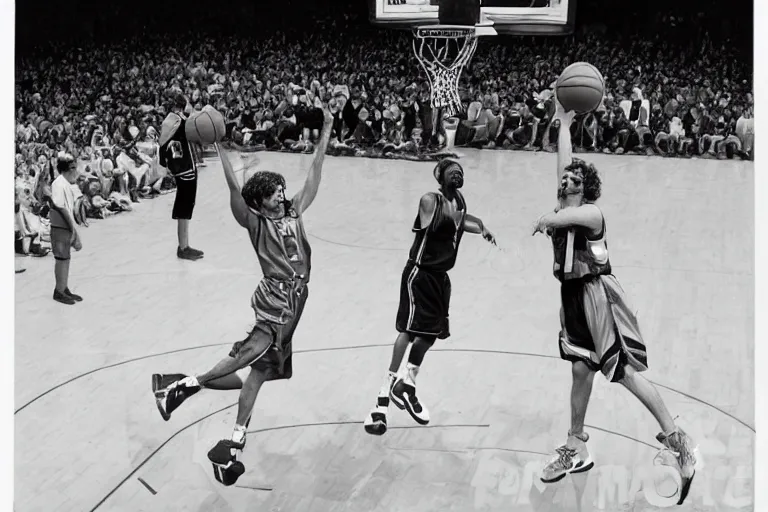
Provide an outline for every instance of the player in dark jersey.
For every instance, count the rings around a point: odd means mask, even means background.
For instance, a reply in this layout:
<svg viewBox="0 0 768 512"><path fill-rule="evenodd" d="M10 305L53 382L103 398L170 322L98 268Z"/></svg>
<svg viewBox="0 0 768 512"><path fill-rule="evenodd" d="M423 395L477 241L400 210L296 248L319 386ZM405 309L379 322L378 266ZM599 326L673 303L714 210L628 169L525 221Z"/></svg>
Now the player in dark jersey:
<svg viewBox="0 0 768 512"><path fill-rule="evenodd" d="M370 434L383 435L387 428L386 416L390 399L401 409L405 409L418 424L426 425L429 421L429 412L416 397L415 380L427 351L437 339L447 339L450 335L448 318L451 287L448 271L453 268L464 231L479 234L495 245L495 238L480 219L469 214L463 196L459 190L463 186L464 170L456 160L444 159L435 166L434 175L440 186L439 192L431 192L422 196L413 228L415 236L402 276L399 307L396 319L396 327L399 334L395 342L390 366L385 381L377 398L377 404L365 420L365 430ZM408 343L412 344L406 368L398 374Z"/></svg>
<svg viewBox="0 0 768 512"><path fill-rule="evenodd" d="M177 258L194 261L203 258L204 252L193 248L189 244L189 225L194 209L197 193L198 174L196 162L191 145L186 138L185 125L188 114L194 111L184 95L179 95L174 99L173 110L163 122L159 143L159 163L168 169L176 184L176 191L172 214L172 218L177 220L177 235L178 239Z"/></svg>
<svg viewBox="0 0 768 512"><path fill-rule="evenodd" d="M558 448L555 457L544 469L541 480L548 483L558 481L568 473L588 471L594 464L585 445L589 437L584 431L584 422L595 373L600 370L609 381L621 383L643 403L659 422L662 432L657 437L667 455L672 454L673 465L682 478L679 503L685 499L695 472L696 459L691 439L675 422L655 387L639 373L647 370L647 353L636 318L619 283L612 273L606 238L606 224L602 213L595 203L601 194L601 180L594 165L572 158L570 132L566 128L573 119L573 112L566 113L558 101L556 113L561 127L558 139L558 205L555 211L541 216L535 224L533 235L541 231L551 237L554 251L554 275L561 283L561 326L559 345L561 357L572 362L571 423L566 444Z"/></svg>
<svg viewBox="0 0 768 512"><path fill-rule="evenodd" d="M221 442L208 454L220 476L226 481L226 471L237 464L235 453L245 447L246 431L259 390L264 382L292 378L292 338L307 298L311 264L311 250L301 217L315 199L321 181L321 173L333 121L330 113L324 109L324 124L313 162L303 188L289 202L285 198L285 179L278 173L259 171L252 175L241 190L231 164L225 154L220 155L230 193L230 206L236 220L249 234L264 275L250 301L256 315L255 326L246 339L235 343L229 355L207 372L191 377L181 374L153 374L152 386L159 411L165 421L188 398L204 388L219 390L241 389L237 417L231 440ZM245 380L235 372L251 367Z"/></svg>

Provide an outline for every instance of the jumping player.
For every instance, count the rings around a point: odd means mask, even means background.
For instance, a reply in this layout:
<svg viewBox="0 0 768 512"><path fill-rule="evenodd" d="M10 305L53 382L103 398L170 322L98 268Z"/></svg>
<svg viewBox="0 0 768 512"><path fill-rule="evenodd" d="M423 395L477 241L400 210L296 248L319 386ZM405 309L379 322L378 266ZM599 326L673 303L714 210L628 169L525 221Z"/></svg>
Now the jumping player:
<svg viewBox="0 0 768 512"><path fill-rule="evenodd" d="M264 275L250 300L256 315L255 326L245 340L236 342L228 356L207 372L191 377L181 374L153 374L152 387L160 413L167 422L173 412L188 398L204 388L219 390L240 389L237 418L233 433L227 447L242 451L246 441L246 429L260 388L264 382L292 378L292 338L307 299L311 264L311 250L301 217L315 199L321 180L321 173L333 120L328 110L324 108L324 124L313 161L303 188L289 202L285 198L285 180L282 175L267 171L256 172L247 181L241 191L229 159L223 153L219 152L230 193L230 206L236 221L248 231ZM251 370L244 380L235 372L250 366Z"/></svg>
<svg viewBox="0 0 768 512"><path fill-rule="evenodd" d="M558 481L567 474L588 471L594 465L586 446L589 437L583 428L595 374L599 369L610 382L619 382L639 399L660 424L662 431L656 439L674 455L683 484L680 490L679 505L685 500L695 473L696 460L691 438L676 424L655 387L640 374L647 369L647 353L636 318L619 283L612 273L606 237L606 224L602 212L595 203L601 194L601 180L594 165L572 158L570 132L563 127L570 126L574 113L566 112L557 101L555 115L560 121L557 167L559 204L555 211L541 216L535 224L533 235L541 231L551 237L554 251L554 275L561 283L561 328L559 343L561 358L572 362L571 424L566 443L556 450L557 454L542 472L541 480L546 483Z"/></svg>
<svg viewBox="0 0 768 512"><path fill-rule="evenodd" d="M436 340L449 338L449 305L452 286L447 272L454 267L460 242L464 232L479 234L495 245L495 238L480 219L467 213L466 203L459 189L463 186L464 174L462 166L455 160L443 159L434 168L434 176L439 184L439 192L426 193L420 200L419 210L412 229L416 234L402 275L399 307L396 319L396 328L399 333L394 345L390 366L376 403L363 424L367 433L383 436L387 429L386 416L390 399L401 409L405 409L418 424L425 425L429 423L429 412L416 396L415 381L426 353ZM405 371L397 375L409 343L412 344Z"/></svg>

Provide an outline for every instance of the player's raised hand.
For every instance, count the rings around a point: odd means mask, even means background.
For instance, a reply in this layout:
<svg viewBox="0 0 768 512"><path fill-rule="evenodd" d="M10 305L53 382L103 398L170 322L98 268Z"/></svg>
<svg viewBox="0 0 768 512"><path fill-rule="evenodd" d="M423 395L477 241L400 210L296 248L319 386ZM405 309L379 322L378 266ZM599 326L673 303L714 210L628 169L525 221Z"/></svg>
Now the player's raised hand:
<svg viewBox="0 0 768 512"><path fill-rule="evenodd" d="M561 126L570 126L576 114L575 111L567 111L567 113L557 97L557 91L555 88L554 96L555 106L556 104L555 118L561 120Z"/></svg>

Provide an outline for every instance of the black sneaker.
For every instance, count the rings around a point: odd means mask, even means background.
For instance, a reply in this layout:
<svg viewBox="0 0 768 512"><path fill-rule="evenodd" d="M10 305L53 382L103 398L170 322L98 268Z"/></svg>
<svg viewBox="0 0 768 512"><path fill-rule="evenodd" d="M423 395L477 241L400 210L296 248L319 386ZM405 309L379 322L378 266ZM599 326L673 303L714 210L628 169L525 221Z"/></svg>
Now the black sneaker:
<svg viewBox="0 0 768 512"><path fill-rule="evenodd" d="M204 256L204 252L190 247L187 248L187 249L190 253L196 257L201 258Z"/></svg>
<svg viewBox="0 0 768 512"><path fill-rule="evenodd" d="M189 247L183 249L179 248L177 250L177 258L193 261L203 258L203 252L196 250Z"/></svg>
<svg viewBox="0 0 768 512"><path fill-rule="evenodd" d="M53 297L54 300L63 304L69 305L73 305L77 302L73 298L66 294L58 291L59 290L54 290Z"/></svg>
<svg viewBox="0 0 768 512"><path fill-rule="evenodd" d="M365 431L370 434L380 436L386 433L387 429L387 421L386 414L390 399L386 397L379 396L377 400L377 407L373 408L365 419L364 424Z"/></svg>
<svg viewBox="0 0 768 512"><path fill-rule="evenodd" d="M82 302L84 299L80 296L71 292L67 287L64 292L64 293L72 299L77 302Z"/></svg>
<svg viewBox="0 0 768 512"><path fill-rule="evenodd" d="M185 400L201 390L201 386L190 387L178 384L182 380L188 376L182 374L152 374L152 390L155 397L157 407L161 415L165 421L169 420L172 412L178 408Z"/></svg>
<svg viewBox="0 0 768 512"><path fill-rule="evenodd" d="M237 450L239 450L235 443L229 440L220 440L208 453L208 457L212 464L214 475L217 481L226 486L230 486L236 483L237 479L245 472L245 467L241 462L237 460Z"/></svg>
<svg viewBox="0 0 768 512"><path fill-rule="evenodd" d="M429 422L429 414L427 408L420 403L415 393L415 387L404 382L402 378L398 378L392 388L390 395L392 402L399 408L408 412L415 421L421 425L427 425Z"/></svg>

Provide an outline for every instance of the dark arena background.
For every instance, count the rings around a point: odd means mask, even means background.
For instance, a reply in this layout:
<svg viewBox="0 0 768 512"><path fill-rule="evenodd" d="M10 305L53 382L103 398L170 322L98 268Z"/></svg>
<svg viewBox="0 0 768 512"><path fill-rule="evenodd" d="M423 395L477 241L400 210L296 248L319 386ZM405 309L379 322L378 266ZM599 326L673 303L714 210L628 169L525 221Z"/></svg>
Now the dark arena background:
<svg viewBox="0 0 768 512"><path fill-rule="evenodd" d="M15 122L15 263L14 512L160 511L411 512L444 511L618 511L745 512L755 510L754 104L752 3L737 1L494 0L481 4L480 21L498 35L482 35L458 83L460 110L451 121L431 101L430 79L414 54L414 27L438 25L439 3L430 0L128 1L41 1L16 3ZM658 422L625 388L596 375L585 427L594 468L545 485L539 476L568 434L571 370L558 351L560 288L552 273L552 244L544 235L531 236L535 221L556 207L558 131L553 87L563 69L578 60L592 63L604 77L604 98L596 110L575 116L569 128L574 155L594 164L603 182L599 205L605 216L612 268L631 301L648 351L647 377L697 447L696 476L683 506L663 490L678 483L656 465ZM180 184L160 158L163 123L181 96L189 113L213 106L224 118L225 132L218 142L242 186L249 168L282 173L288 198L301 189L321 141L325 108L333 119L319 191L303 222L312 251L312 291L293 339L293 377L262 387L248 429L248 445L236 455L246 471L231 487L217 481L207 452L233 432L239 392L206 390L190 398L166 423L158 412L150 378L159 372L197 375L219 362L254 325L251 297L263 276L248 233L233 218L222 163L213 144L187 146L199 177L188 239L205 257L191 257L180 249L172 209ZM422 195L435 190L434 164L449 155L463 166L467 208L494 233L498 247L467 233L451 278L450 338L434 342L419 373L418 398L430 408L431 423L421 427L404 411L390 405L386 435L370 436L362 424L375 404L392 352L402 276ZM56 230L49 196L61 154L72 155L77 172L72 188L81 251L71 250L68 287L84 300L54 299Z"/></svg>

